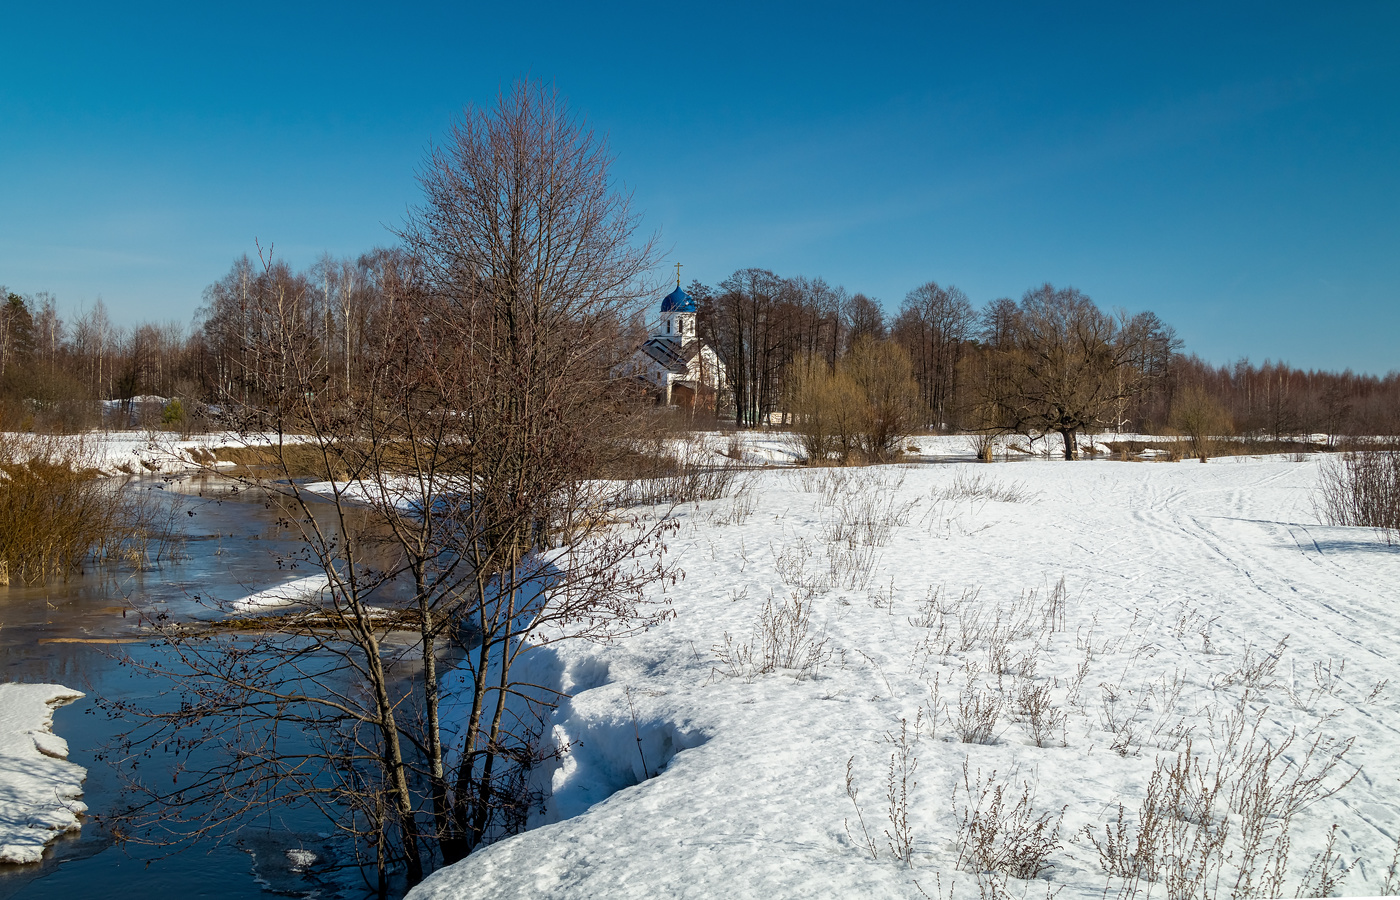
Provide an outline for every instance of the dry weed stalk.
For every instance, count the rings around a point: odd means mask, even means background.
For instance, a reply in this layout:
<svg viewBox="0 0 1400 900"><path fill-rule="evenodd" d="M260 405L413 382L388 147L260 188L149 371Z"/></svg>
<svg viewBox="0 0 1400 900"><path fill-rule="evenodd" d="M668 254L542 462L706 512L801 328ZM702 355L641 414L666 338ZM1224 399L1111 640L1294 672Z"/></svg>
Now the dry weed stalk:
<svg viewBox="0 0 1400 900"><path fill-rule="evenodd" d="M1314 858L1305 873L1303 881L1295 893L1294 898L1323 898L1337 896L1336 891L1350 872L1344 861L1335 853L1335 844L1339 825L1334 823L1329 830L1326 845Z"/></svg>
<svg viewBox="0 0 1400 900"><path fill-rule="evenodd" d="M715 672L730 677L739 677L750 683L758 676L783 670L793 672L799 681L815 677L830 656L825 635L813 632L811 622L812 600L803 598L795 592L779 606L775 606L771 595L754 627L752 642L739 644L727 631L723 636L723 642L711 648L720 662Z"/></svg>
<svg viewBox="0 0 1400 900"><path fill-rule="evenodd" d="M1003 707L1003 696L999 691L983 690L976 684L981 667L974 663L969 663L966 670L966 684L957 701L957 712L951 726L961 743L994 744L998 736L996 729Z"/></svg>
<svg viewBox="0 0 1400 900"><path fill-rule="evenodd" d="M862 834L862 838L857 840L851 832L848 818L844 823L848 837L865 851L870 853L872 860L878 859L878 847L870 835L863 819L863 813L858 801L858 791L854 782L853 766L854 756L850 756L847 762L845 784L846 792L857 814L859 824Z"/></svg>
<svg viewBox="0 0 1400 900"><path fill-rule="evenodd" d="M830 543L827 547L828 566L825 583L831 586L856 591L866 590L873 579L875 570L881 557L875 546L863 544L853 547L845 547Z"/></svg>
<svg viewBox="0 0 1400 900"><path fill-rule="evenodd" d="M1273 650L1261 653L1256 651L1252 645L1246 646L1241 664L1232 672L1227 674L1220 683L1219 687L1243 686L1245 701L1256 699L1265 691L1278 687L1276 671L1283 654L1287 647L1288 634L1278 641Z"/></svg>
<svg viewBox="0 0 1400 900"><path fill-rule="evenodd" d="M1386 879L1380 892L1381 896L1393 896L1400 892L1400 837L1397 837L1392 857L1386 871Z"/></svg>
<svg viewBox="0 0 1400 900"><path fill-rule="evenodd" d="M711 520L714 524L722 526L739 525L746 523L757 509L758 498L753 479L745 477L736 479L735 486L730 493L730 503L712 513Z"/></svg>
<svg viewBox="0 0 1400 900"><path fill-rule="evenodd" d="M891 733L886 735L886 742L893 745L886 779L887 817L891 826L884 832L892 855L907 866L911 866L914 849L914 840L909 821L910 792L918 785L913 779L919 762L913 752L913 744L919 739L922 711L919 712L911 740L908 720L901 718L901 727L897 737Z"/></svg>
<svg viewBox="0 0 1400 900"><path fill-rule="evenodd" d="M1102 843L1089 825L1082 832L1098 851L1100 866L1106 874L1123 880L1120 897L1133 897L1142 883L1164 882L1171 900L1214 895L1227 854L1228 820L1217 814L1216 806L1224 787L1220 768L1194 757L1189 745L1172 759L1158 758L1134 826L1127 823L1123 804L1119 804L1116 818L1105 826Z"/></svg>
<svg viewBox="0 0 1400 900"><path fill-rule="evenodd" d="M618 498L618 506L674 505L724 499L736 489L740 469L731 459L717 465L709 460L710 455L702 440L692 435L667 448L658 438L645 443L637 449L635 470Z"/></svg>
<svg viewBox="0 0 1400 900"><path fill-rule="evenodd" d="M1028 725L1032 739L1037 747L1065 746L1066 713L1053 703L1050 686L1031 677L1018 678L1014 700L1014 710Z"/></svg>
<svg viewBox="0 0 1400 900"><path fill-rule="evenodd" d="M800 538L775 553L775 567L780 578L787 587L799 593L806 599L825 594L832 588L832 582L828 572L816 571L810 567L815 555L811 547L805 539Z"/></svg>
<svg viewBox="0 0 1400 900"><path fill-rule="evenodd" d="M953 811L958 823L957 847L958 851L957 867L972 873L998 874L1024 880L1036 878L1050 867L1049 855L1060 847L1059 832L1065 809L1056 814L1036 811L1034 787L1028 782L1024 783L1019 797L1012 803L1005 784L998 783L996 770L983 781L980 768L975 779L971 775L969 762L964 759L961 786L955 782ZM965 798L959 806L958 798L960 794Z"/></svg>
<svg viewBox="0 0 1400 900"><path fill-rule="evenodd" d="M918 499L905 501L900 499L899 490L904 480L904 472L893 478L870 476L850 479L850 490L842 490L834 494L828 508L834 513L825 523L827 542L834 544L844 543L853 550L860 545L883 547L888 544L894 529L908 524Z"/></svg>

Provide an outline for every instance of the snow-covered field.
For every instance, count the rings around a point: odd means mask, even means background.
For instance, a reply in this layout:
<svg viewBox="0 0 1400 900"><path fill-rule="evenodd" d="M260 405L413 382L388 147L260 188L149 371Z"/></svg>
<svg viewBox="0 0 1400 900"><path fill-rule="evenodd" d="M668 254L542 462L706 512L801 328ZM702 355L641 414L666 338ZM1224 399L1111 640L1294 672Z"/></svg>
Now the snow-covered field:
<svg viewBox="0 0 1400 900"><path fill-rule="evenodd" d="M45 846L59 834L80 829L79 816L87 811L81 799L85 769L67 761L68 744L52 732L53 708L83 697L82 693L58 685L6 683L0 685L0 863L30 863L40 861Z"/></svg>
<svg viewBox="0 0 1400 900"><path fill-rule="evenodd" d="M750 472L738 497L683 508L684 526L669 544L686 577L664 587L676 617L643 635L606 645L564 643L531 652L534 667L572 694L547 723L546 736L569 750L535 777L547 796L533 828L437 873L410 895L416 899L482 897L986 897L990 895L1097 899L1120 890L1249 896L1383 893L1400 830L1400 550L1370 531L1321 526L1311 504L1320 461L1238 457L1198 464L1039 461ZM783 447L749 440L745 459L783 461Z"/></svg>

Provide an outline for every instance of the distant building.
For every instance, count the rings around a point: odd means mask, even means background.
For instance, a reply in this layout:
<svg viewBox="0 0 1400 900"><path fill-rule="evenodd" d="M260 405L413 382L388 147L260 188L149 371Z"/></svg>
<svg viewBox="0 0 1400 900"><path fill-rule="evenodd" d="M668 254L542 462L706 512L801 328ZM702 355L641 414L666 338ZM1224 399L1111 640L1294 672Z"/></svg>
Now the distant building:
<svg viewBox="0 0 1400 900"><path fill-rule="evenodd" d="M655 391L658 402L667 406L694 407L698 401L713 403L715 393L724 390L727 384L726 370L718 354L709 346L698 339L696 332L696 307L693 299L681 289L678 278L676 288L662 300L660 325L636 353L634 360L636 375Z"/></svg>

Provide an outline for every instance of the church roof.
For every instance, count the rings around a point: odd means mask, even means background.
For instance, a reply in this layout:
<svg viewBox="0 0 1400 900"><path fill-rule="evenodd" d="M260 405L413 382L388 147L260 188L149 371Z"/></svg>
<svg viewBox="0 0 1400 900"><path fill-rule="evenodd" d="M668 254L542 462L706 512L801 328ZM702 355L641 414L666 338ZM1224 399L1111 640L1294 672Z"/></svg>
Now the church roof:
<svg viewBox="0 0 1400 900"><path fill-rule="evenodd" d="M688 361L698 349L693 345L683 346L676 340L670 337L656 336L648 340L641 348L644 353L665 369L677 375L684 375L688 370Z"/></svg>
<svg viewBox="0 0 1400 900"><path fill-rule="evenodd" d="M661 312L687 312L692 313L696 312L695 301L678 286L664 298L661 304Z"/></svg>

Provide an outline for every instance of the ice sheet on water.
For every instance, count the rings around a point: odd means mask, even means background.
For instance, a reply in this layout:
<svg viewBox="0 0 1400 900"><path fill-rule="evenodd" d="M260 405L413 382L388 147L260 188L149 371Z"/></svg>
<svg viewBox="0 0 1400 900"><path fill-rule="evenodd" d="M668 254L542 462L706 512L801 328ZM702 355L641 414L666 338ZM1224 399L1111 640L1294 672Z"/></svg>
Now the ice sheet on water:
<svg viewBox="0 0 1400 900"><path fill-rule="evenodd" d="M86 807L81 798L86 769L67 761L67 743L51 732L53 709L84 696L79 692L59 685L0 683L0 863L31 863L40 861L45 846L60 834L79 830Z"/></svg>

